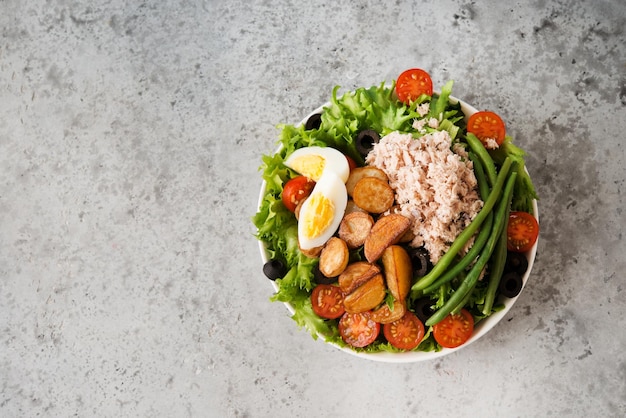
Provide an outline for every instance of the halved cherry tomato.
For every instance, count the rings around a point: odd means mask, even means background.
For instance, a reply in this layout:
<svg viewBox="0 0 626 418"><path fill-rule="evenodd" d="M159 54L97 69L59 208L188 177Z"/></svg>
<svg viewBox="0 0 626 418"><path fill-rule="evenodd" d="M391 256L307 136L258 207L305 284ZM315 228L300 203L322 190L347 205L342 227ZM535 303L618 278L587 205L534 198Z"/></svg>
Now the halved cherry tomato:
<svg viewBox="0 0 626 418"><path fill-rule="evenodd" d="M442 347L453 348L457 347L465 343L472 335L474 327L474 321L472 315L465 309L461 309L461 311L457 314L452 313L442 320L433 326L433 335L435 339Z"/></svg>
<svg viewBox="0 0 626 418"><path fill-rule="evenodd" d="M419 98L423 94L430 96L432 96L433 90L433 83L429 74L423 70L415 68L404 71L397 77L396 84L396 95L400 101L408 105Z"/></svg>
<svg viewBox="0 0 626 418"><path fill-rule="evenodd" d="M489 111L479 111L469 117L467 125L467 132L472 133L484 143L488 139L494 139L498 145L501 145L505 138L506 130L504 122L496 113Z"/></svg>
<svg viewBox="0 0 626 418"><path fill-rule="evenodd" d="M424 326L417 316L408 310L400 319L390 323L385 324L383 327L383 332L385 337L394 347L405 350L411 350L418 346L424 336L425 331Z"/></svg>
<svg viewBox="0 0 626 418"><path fill-rule="evenodd" d="M295 212L297 205L311 194L312 190L315 185L314 181L304 176L297 176L287 181L283 188L282 197L283 203L288 210L292 212Z"/></svg>
<svg viewBox="0 0 626 418"><path fill-rule="evenodd" d="M311 294L311 300L313 311L320 317L328 319L336 319L343 315L345 311L343 303L344 295L341 289L337 286L325 284L320 284L314 288Z"/></svg>
<svg viewBox="0 0 626 418"><path fill-rule="evenodd" d="M352 172L352 170L358 166L355 160L347 155L345 156L348 162L350 172Z"/></svg>
<svg viewBox="0 0 626 418"><path fill-rule="evenodd" d="M380 324L371 319L371 315L369 311L361 313L345 313L339 321L338 328L342 339L348 344L354 347L364 347L376 340L380 332Z"/></svg>
<svg viewBox="0 0 626 418"><path fill-rule="evenodd" d="M514 211L510 213L507 229L507 249L514 252L525 252L530 250L534 245L537 240L539 232L539 226L535 217L529 213L521 211Z"/></svg>

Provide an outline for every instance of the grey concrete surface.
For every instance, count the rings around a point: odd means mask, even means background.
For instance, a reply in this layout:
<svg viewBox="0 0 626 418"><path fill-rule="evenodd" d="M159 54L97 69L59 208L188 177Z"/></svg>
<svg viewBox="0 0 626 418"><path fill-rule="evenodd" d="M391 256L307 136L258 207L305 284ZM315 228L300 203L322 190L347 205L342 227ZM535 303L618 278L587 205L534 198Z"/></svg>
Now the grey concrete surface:
<svg viewBox="0 0 626 418"><path fill-rule="evenodd" d="M301 2L282 0L124 2L2 0L0 8L0 416L7 417L292 417L355 416L569 417L626 415L626 316L624 215L626 104L626 4L622 0L578 1L387 1ZM474 345L432 362L408 364L373 363L344 354L298 330L283 305L269 302L273 290L263 275L252 223L258 196L260 155L274 150L279 123L294 123L329 98L334 85L350 88L375 85L415 66L429 70L437 86L455 79L454 94L478 107L499 111L519 145L528 150L527 165L538 189L542 232L536 264L527 288L504 321Z"/></svg>

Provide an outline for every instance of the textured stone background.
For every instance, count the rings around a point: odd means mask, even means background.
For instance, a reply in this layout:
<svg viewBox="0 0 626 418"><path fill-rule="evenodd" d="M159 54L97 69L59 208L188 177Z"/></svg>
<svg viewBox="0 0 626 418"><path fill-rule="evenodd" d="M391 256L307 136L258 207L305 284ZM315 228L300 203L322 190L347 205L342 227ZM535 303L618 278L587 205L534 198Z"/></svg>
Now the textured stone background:
<svg viewBox="0 0 626 418"><path fill-rule="evenodd" d="M0 413L1 417L45 416L289 417L328 416L545 416L626 416L626 316L624 215L626 103L626 4L621 0L577 1L343 1L197 1L123 2L1 0L0 5ZM531 281L506 319L482 339L457 353L431 362L399 365L375 363L346 355L298 330L283 305L268 302L273 289L263 276L251 219L258 197L260 155L274 150L278 123L294 123L329 98L334 84L349 89L393 79L403 69L416 66L429 70L437 86L455 79L454 94L479 107L499 111L519 145L528 151L527 165L539 191L542 233Z"/></svg>

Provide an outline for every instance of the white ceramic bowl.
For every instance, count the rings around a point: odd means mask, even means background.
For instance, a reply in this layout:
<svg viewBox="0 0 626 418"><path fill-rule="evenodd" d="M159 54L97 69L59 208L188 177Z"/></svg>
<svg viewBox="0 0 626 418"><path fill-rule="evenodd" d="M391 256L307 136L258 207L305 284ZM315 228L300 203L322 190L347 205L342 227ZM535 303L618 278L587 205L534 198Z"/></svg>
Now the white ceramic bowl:
<svg viewBox="0 0 626 418"><path fill-rule="evenodd" d="M443 348L439 351L424 352L418 351L412 351L397 353L384 352L374 353L370 353L358 352L348 347L341 347L335 344L329 343L344 352L359 357L374 361L396 363L401 363L416 362L430 360L447 355L468 346L483 336L498 324L507 314L517 300L527 283L533 266L536 255L538 240L533 247L526 255L528 259L528 267L523 277L522 289L516 297L512 298L503 298L504 308L494 313L476 324L473 334L469 340L461 346L454 348ZM454 97L450 96L450 101L453 103L459 102L466 119L478 110L472 106ZM265 246L263 242L259 241L259 246L263 264L269 261ZM331 105L328 103L310 113L301 123L305 123L311 115L322 112L323 107ZM258 205L259 208L265 194L265 181L261 186ZM533 208L535 217L539 220L537 202L533 200ZM294 309L289 303L285 303L288 310L293 315ZM278 289L275 282L271 282L276 292ZM324 341L324 336L319 334L319 339Z"/></svg>

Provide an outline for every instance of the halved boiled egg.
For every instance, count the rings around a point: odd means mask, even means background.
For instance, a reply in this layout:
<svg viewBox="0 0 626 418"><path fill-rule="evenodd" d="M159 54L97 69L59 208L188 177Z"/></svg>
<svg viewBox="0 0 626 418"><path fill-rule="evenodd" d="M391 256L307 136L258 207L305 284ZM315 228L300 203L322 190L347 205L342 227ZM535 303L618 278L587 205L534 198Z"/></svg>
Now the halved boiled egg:
<svg viewBox="0 0 626 418"><path fill-rule="evenodd" d="M298 228L298 237L300 248L304 250L312 249L323 245L331 238L338 228L344 215L347 202L347 193L344 181L332 171L326 170L317 182L310 195L303 203L299 213Z"/></svg>
<svg viewBox="0 0 626 418"><path fill-rule="evenodd" d="M350 171L347 159L344 154L334 148L328 147L311 146L297 149L285 160L284 164L288 167L300 174L305 176L317 182L325 171L333 171L344 183L347 181Z"/></svg>

